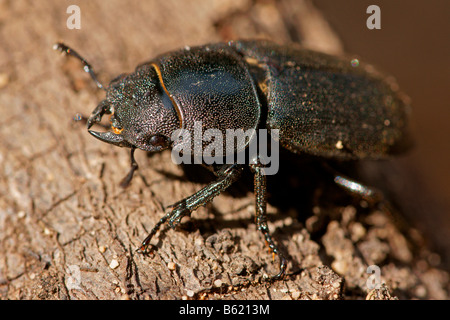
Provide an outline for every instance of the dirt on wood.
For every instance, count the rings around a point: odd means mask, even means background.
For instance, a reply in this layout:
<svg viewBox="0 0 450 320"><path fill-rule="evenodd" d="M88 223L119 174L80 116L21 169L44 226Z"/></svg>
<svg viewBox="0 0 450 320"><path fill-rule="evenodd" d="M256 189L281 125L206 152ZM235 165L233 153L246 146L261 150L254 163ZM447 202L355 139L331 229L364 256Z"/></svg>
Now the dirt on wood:
<svg viewBox="0 0 450 320"><path fill-rule="evenodd" d="M280 42L297 41L309 48L338 54L344 51L338 37L310 2L297 0L269 1L112 1L77 1L81 14L81 29L67 29L67 3L63 1L20 1L0 1L0 137L0 298L7 299L448 299L449 275L440 265L440 257L419 230L404 221L401 206L393 211L372 205L345 192L325 179L315 163L298 165L282 158L280 175L269 179L269 228L288 259L287 277L283 280L267 283L266 278L278 272L278 260L273 258L254 222L254 198L250 176L245 177L228 191L194 213L175 230L165 227L153 240L156 249L152 255L138 254L136 249L170 204L192 194L212 179L199 168L175 166L170 159L170 152L151 155L139 150L135 155L140 167L129 187L124 190L118 185L129 169L129 155L126 150L102 143L89 135L77 115L89 115L104 95L83 71L79 61L62 56L52 49L54 43L61 40L77 49L94 67L100 80L105 83L119 74L133 71L136 65L164 52L181 47L240 38L267 38Z"/></svg>

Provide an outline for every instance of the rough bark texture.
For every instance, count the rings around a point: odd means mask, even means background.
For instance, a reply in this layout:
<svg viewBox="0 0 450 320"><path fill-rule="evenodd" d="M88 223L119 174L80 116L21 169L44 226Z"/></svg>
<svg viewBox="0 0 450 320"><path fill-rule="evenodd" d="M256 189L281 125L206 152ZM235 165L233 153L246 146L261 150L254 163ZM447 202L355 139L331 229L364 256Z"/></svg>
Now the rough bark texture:
<svg viewBox="0 0 450 320"><path fill-rule="evenodd" d="M176 230L165 228L152 240L157 248L151 257L134 252L140 242L163 214L164 207L193 193L208 181L207 176L190 168L183 169L172 164L169 151L148 157L143 151L135 154L140 167L129 188L122 190L118 184L129 169L129 152L100 142L89 136L82 124L73 120L77 113L88 115L104 95L82 70L78 61L62 57L52 49L53 42L61 40L74 47L93 64L104 84L121 72L131 72L137 64L165 51L184 46L240 38L265 37L281 42L293 40L312 48L334 53L342 52L339 40L310 2L297 0L271 1L78 1L81 11L81 30L69 30L66 26L68 2L60 1L0 1L0 111L0 299L335 299L448 298L448 273L438 267L439 255L432 253L418 231L397 221L387 211L377 209L314 177L309 184L311 167L294 167L270 180L269 227L289 261L287 279L273 283L263 282L265 275L276 274L278 267L255 226L251 180L245 179L231 190L197 211ZM379 265L382 285L379 289L368 289L368 265Z"/></svg>

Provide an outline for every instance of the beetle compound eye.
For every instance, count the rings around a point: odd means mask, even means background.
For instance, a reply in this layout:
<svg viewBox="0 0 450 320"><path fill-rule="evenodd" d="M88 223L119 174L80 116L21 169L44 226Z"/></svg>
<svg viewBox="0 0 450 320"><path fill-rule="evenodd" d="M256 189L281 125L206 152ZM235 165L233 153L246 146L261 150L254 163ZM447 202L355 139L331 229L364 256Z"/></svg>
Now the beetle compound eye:
<svg viewBox="0 0 450 320"><path fill-rule="evenodd" d="M156 147L166 147L168 144L168 140L165 136L159 135L154 135L150 137L149 142L152 145Z"/></svg>

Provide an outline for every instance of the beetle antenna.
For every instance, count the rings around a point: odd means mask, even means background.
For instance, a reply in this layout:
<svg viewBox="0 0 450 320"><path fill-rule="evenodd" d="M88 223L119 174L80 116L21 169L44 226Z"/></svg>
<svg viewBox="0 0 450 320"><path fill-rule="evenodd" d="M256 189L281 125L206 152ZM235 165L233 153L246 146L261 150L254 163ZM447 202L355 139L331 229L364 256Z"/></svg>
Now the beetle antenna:
<svg viewBox="0 0 450 320"><path fill-rule="evenodd" d="M104 90L103 86L97 78L93 69L91 65L79 54L74 50L63 43L59 42L60 43L56 43L53 47L54 50L58 50L62 52L63 54L67 54L76 58L82 62L84 67L83 68L85 72L89 73L91 77L96 84L99 88Z"/></svg>

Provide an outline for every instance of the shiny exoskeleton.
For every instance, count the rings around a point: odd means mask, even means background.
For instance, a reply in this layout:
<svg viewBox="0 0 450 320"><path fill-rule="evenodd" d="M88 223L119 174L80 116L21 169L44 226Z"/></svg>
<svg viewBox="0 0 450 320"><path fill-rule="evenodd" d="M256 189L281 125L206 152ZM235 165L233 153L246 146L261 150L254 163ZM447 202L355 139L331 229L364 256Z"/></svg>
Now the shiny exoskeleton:
<svg viewBox="0 0 450 320"><path fill-rule="evenodd" d="M295 45L280 45L267 41L232 41L183 49L163 54L148 62L138 66L134 73L121 75L112 81L106 89L106 97L95 109L87 121L88 132L100 140L114 145L131 149L131 170L123 182L123 186L128 184L138 166L134 158L135 148L154 152L176 147L179 141L171 138L173 133L179 129L193 131L196 123L201 123L203 130L214 128L224 133L229 129L278 129L280 146L298 154L308 154L328 159L346 160L381 159L403 152L411 146L408 128L409 107L397 91L395 83L362 62L303 49ZM245 166L249 166L254 174L254 188L256 199L256 222L269 246L280 259L280 271L274 278L283 277L286 271L286 260L271 238L266 222L266 179L264 167L257 159L246 164L235 163L208 165L218 178L193 195L174 204L156 225L142 244L141 250L146 250L152 238L163 224L167 222L174 228L183 217L210 201L239 178ZM340 175L336 175L335 182L352 191L368 197L373 195L372 190ZM55 48L79 58L98 86L104 88L97 79L90 65L77 53L60 42ZM111 130L104 132L92 131L91 127L101 121L103 114L111 114Z"/></svg>

